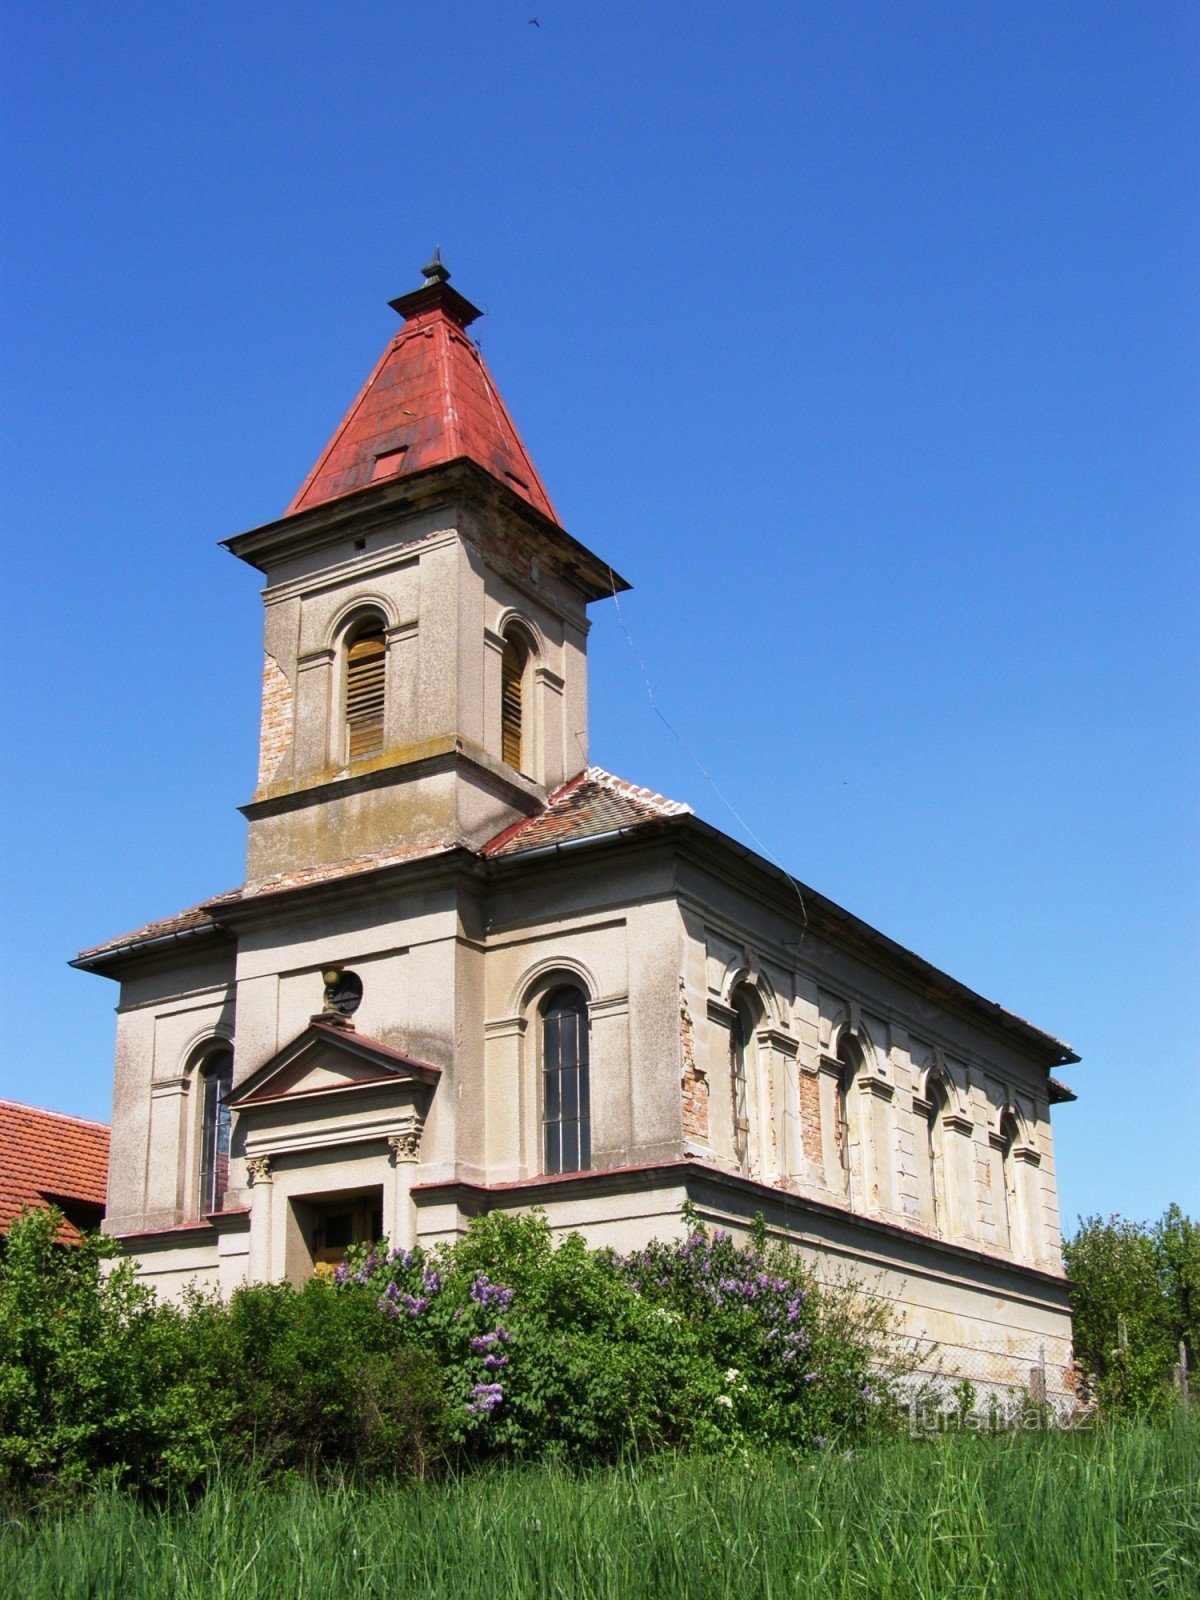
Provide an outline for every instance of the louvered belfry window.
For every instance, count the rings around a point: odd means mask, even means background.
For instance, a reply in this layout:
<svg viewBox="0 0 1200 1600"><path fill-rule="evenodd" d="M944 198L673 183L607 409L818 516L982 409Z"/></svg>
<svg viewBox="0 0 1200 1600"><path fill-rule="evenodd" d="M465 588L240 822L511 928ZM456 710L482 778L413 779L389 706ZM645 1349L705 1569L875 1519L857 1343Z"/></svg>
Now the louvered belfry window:
<svg viewBox="0 0 1200 1600"><path fill-rule="evenodd" d="M373 622L360 630L350 643L347 654L346 693L346 718L348 734L348 760L353 761L380 754L384 745L384 720L386 645L382 626Z"/></svg>
<svg viewBox="0 0 1200 1600"><path fill-rule="evenodd" d="M516 639L510 636L505 639L502 657L502 716L501 729L503 762L519 770L522 766L522 742L524 653Z"/></svg>

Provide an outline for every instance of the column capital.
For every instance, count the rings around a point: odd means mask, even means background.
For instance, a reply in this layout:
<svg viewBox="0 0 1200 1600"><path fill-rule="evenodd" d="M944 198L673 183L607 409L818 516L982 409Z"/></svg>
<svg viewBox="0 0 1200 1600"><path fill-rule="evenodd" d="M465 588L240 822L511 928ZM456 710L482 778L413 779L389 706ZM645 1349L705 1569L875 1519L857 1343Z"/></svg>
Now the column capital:
<svg viewBox="0 0 1200 1600"><path fill-rule="evenodd" d="M393 1160L397 1164L404 1162L412 1163L418 1161L423 1125L419 1122L415 1122L410 1125L389 1135L387 1141Z"/></svg>
<svg viewBox="0 0 1200 1600"><path fill-rule="evenodd" d="M252 1187L262 1184L269 1184L273 1178L271 1158L267 1155L262 1154L247 1157L246 1166L248 1181Z"/></svg>

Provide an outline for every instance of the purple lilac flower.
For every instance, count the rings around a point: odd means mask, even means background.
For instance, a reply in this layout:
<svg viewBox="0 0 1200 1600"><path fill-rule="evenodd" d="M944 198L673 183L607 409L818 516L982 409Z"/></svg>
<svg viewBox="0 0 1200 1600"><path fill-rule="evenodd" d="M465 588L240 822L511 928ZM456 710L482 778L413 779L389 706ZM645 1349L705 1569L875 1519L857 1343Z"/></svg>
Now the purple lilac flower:
<svg viewBox="0 0 1200 1600"><path fill-rule="evenodd" d="M478 1354L485 1352L492 1343L496 1341L497 1335L494 1331L486 1334L475 1337L470 1341L472 1351Z"/></svg>
<svg viewBox="0 0 1200 1600"><path fill-rule="evenodd" d="M805 1374L804 1381L807 1385L818 1381L820 1374L816 1372L810 1372Z"/></svg>
<svg viewBox="0 0 1200 1600"><path fill-rule="evenodd" d="M475 1385L471 1392L472 1397L467 1412L489 1414L503 1401L503 1386L499 1383Z"/></svg>
<svg viewBox="0 0 1200 1600"><path fill-rule="evenodd" d="M430 1303L426 1297L416 1297L406 1294L403 1298L403 1304L413 1318L420 1316Z"/></svg>
<svg viewBox="0 0 1200 1600"><path fill-rule="evenodd" d="M399 1264L402 1268L407 1269L412 1263L413 1256L411 1252L403 1249L398 1248L392 1252L390 1259L390 1263L394 1265Z"/></svg>
<svg viewBox="0 0 1200 1600"><path fill-rule="evenodd" d="M397 1285L394 1281L390 1281L385 1290L385 1295L388 1300L395 1301L399 1298L399 1289Z"/></svg>
<svg viewBox="0 0 1200 1600"><path fill-rule="evenodd" d="M490 1284L486 1278L481 1275L475 1279L470 1292L473 1299L482 1306L495 1306L501 1309L507 1309L511 1302L514 1294L514 1290L498 1285Z"/></svg>
<svg viewBox="0 0 1200 1600"><path fill-rule="evenodd" d="M399 1308L396 1304L385 1297L379 1297L376 1303L379 1310L392 1317L399 1316Z"/></svg>
<svg viewBox="0 0 1200 1600"><path fill-rule="evenodd" d="M862 1399L868 1403L875 1403L878 1397L874 1388L869 1384L864 1384L861 1390Z"/></svg>
<svg viewBox="0 0 1200 1600"><path fill-rule="evenodd" d="M828 1444L828 1440L826 1436L815 1436L813 1443L819 1448L823 1448Z"/></svg>
<svg viewBox="0 0 1200 1600"><path fill-rule="evenodd" d="M507 1365L509 1361L509 1357L502 1354L488 1354L485 1358L484 1364L487 1369L494 1370L499 1369Z"/></svg>
<svg viewBox="0 0 1200 1600"><path fill-rule="evenodd" d="M441 1291L441 1277L438 1271L430 1268L426 1268L423 1275L423 1287L427 1295L432 1295Z"/></svg>
<svg viewBox="0 0 1200 1600"><path fill-rule="evenodd" d="M344 1284L349 1274L349 1267L344 1261L335 1268L333 1275L334 1284L339 1286Z"/></svg>

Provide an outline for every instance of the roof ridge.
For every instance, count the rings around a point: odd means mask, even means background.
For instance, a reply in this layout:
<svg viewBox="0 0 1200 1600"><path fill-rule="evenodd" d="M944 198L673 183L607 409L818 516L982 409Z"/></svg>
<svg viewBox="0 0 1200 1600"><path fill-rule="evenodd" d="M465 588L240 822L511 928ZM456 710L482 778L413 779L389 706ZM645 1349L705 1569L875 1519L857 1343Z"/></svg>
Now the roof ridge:
<svg viewBox="0 0 1200 1600"><path fill-rule="evenodd" d="M0 1097L0 1109L9 1109L34 1113L39 1116L51 1117L85 1126L94 1128L105 1133L110 1133L110 1125L95 1119L82 1117L72 1113L67 1113Z"/></svg>
<svg viewBox="0 0 1200 1600"><path fill-rule="evenodd" d="M589 766L582 775L588 780L596 783L623 797L654 806L667 815L677 815L694 814L694 808L685 802L676 801L643 786L636 785L598 766Z"/></svg>

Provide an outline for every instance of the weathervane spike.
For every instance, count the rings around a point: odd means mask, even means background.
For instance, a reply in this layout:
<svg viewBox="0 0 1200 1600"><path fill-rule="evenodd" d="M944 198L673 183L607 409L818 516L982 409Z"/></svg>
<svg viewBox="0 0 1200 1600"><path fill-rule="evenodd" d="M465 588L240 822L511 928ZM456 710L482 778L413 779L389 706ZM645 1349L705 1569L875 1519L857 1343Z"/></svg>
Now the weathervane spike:
<svg viewBox="0 0 1200 1600"><path fill-rule="evenodd" d="M433 257L431 261L421 269L423 274L426 285L447 282L451 275L449 271L442 262L440 254L440 246L435 246Z"/></svg>

